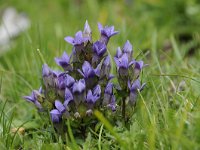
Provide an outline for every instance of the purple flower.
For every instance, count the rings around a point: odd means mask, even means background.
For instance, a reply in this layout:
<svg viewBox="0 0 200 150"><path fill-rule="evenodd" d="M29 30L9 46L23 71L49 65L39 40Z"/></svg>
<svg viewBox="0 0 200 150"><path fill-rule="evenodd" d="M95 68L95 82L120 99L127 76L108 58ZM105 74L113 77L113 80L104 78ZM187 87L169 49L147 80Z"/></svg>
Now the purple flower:
<svg viewBox="0 0 200 150"><path fill-rule="evenodd" d="M43 64L42 71L42 75L43 77L47 77L51 74L51 70L48 66L47 64Z"/></svg>
<svg viewBox="0 0 200 150"><path fill-rule="evenodd" d="M83 79L79 79L81 80L77 81L73 84L72 91L74 97L74 101L77 107L81 102L82 101L84 101L85 87L86 89L85 80Z"/></svg>
<svg viewBox="0 0 200 150"><path fill-rule="evenodd" d="M130 104L133 105L135 104L138 92L138 89L140 91L144 88L145 84L142 85L142 87L139 79L136 80L131 84L129 80L128 85L128 86L130 90L129 101Z"/></svg>
<svg viewBox="0 0 200 150"><path fill-rule="evenodd" d="M100 85L98 85L92 90L94 91L89 90L86 96L86 102L88 103L88 107L91 108L92 108L96 101L100 98L101 94L101 89Z"/></svg>
<svg viewBox="0 0 200 150"><path fill-rule="evenodd" d="M107 49L105 44L99 41L96 41L93 45L93 50L95 54L99 57L102 57L105 53Z"/></svg>
<svg viewBox="0 0 200 150"><path fill-rule="evenodd" d="M91 90L89 90L86 97L86 102L90 104L94 104L96 101L96 99L97 101L99 97L95 95L94 96Z"/></svg>
<svg viewBox="0 0 200 150"><path fill-rule="evenodd" d="M98 97L102 96L101 95L101 87L102 86L98 85L93 89L93 94L97 96Z"/></svg>
<svg viewBox="0 0 200 150"><path fill-rule="evenodd" d="M113 112L116 111L116 100L115 95L112 95L111 100L111 102L106 106L109 107Z"/></svg>
<svg viewBox="0 0 200 150"><path fill-rule="evenodd" d="M55 100L55 106L58 111L59 109L59 112L64 113L66 110L65 106L58 100Z"/></svg>
<svg viewBox="0 0 200 150"><path fill-rule="evenodd" d="M100 41L101 41L107 45L108 42L110 38L111 37L117 34L118 32L119 31L114 31L114 26L109 26L111 27L107 26L103 27L99 22L98 24L98 28L101 34L101 38Z"/></svg>
<svg viewBox="0 0 200 150"><path fill-rule="evenodd" d="M40 110L42 109L42 105L39 103L43 102L44 98L42 95L42 89L41 86L39 90L33 90L32 94L29 96L24 96L23 98L28 101L34 103L36 107Z"/></svg>
<svg viewBox="0 0 200 150"><path fill-rule="evenodd" d="M56 87L57 85L57 78L60 73L59 71L54 71L49 68L47 64L44 64L42 70L42 75L45 87L47 88L50 87Z"/></svg>
<svg viewBox="0 0 200 150"><path fill-rule="evenodd" d="M115 62L117 66L118 72L120 76L127 76L128 74L128 70L129 66L131 66L135 61L134 60L130 62L129 63L128 56L125 52L121 57L117 58L118 57L114 57Z"/></svg>
<svg viewBox="0 0 200 150"><path fill-rule="evenodd" d="M113 84L110 82L109 82L106 87L104 91L103 105L105 106L109 104L111 100L113 93Z"/></svg>
<svg viewBox="0 0 200 150"><path fill-rule="evenodd" d="M61 89L65 89L66 87L70 88L73 84L75 82L74 78L69 75L66 73L62 73L58 75L58 88Z"/></svg>
<svg viewBox="0 0 200 150"><path fill-rule="evenodd" d="M79 68L78 71L84 78L86 83L87 88L94 88L92 87L96 84L97 80L98 75L99 77L100 72L99 67L101 66L97 66L97 67L95 70L88 61L85 61L82 66L82 72Z"/></svg>
<svg viewBox="0 0 200 150"><path fill-rule="evenodd" d="M129 69L131 70L132 78L130 79L134 80L132 79L137 79L139 76L141 71L144 66L144 65L143 61L136 61L132 64L135 64Z"/></svg>
<svg viewBox="0 0 200 150"><path fill-rule="evenodd" d="M115 57L118 58L120 58L123 54L120 47L118 47L117 50Z"/></svg>
<svg viewBox="0 0 200 150"><path fill-rule="evenodd" d="M90 63L87 61L85 61L82 66L82 72L79 68L78 70L81 75L85 78L88 78L96 76L95 75L95 71L92 67Z"/></svg>
<svg viewBox="0 0 200 150"><path fill-rule="evenodd" d="M85 37L89 39L90 42L91 40L91 36L92 32L87 20L86 20L83 33L83 37Z"/></svg>
<svg viewBox="0 0 200 150"><path fill-rule="evenodd" d="M103 78L104 77L109 78L110 74L111 67L110 56L108 55L109 56L105 57L101 67L100 73L100 77Z"/></svg>
<svg viewBox="0 0 200 150"><path fill-rule="evenodd" d="M74 46L82 45L83 43L89 40L89 38L87 37L83 37L83 35L82 31L78 31L75 35L75 37L74 38L69 36L65 37L65 41L66 41Z"/></svg>
<svg viewBox="0 0 200 150"><path fill-rule="evenodd" d="M53 123L59 123L62 119L62 115L60 111L56 109L54 109L50 111L50 113L51 119Z"/></svg>
<svg viewBox="0 0 200 150"><path fill-rule="evenodd" d="M58 100L55 100L55 108L57 108L50 111L51 119L53 123L60 123L62 120L62 116L66 118L70 117L69 116L69 112L65 109L67 108Z"/></svg>
<svg viewBox="0 0 200 150"><path fill-rule="evenodd" d="M70 64L70 58L65 51L62 56L63 57L57 58L55 58L55 62L60 66L66 71L71 71L72 68Z"/></svg>
<svg viewBox="0 0 200 150"><path fill-rule="evenodd" d="M124 44L123 49L123 53L126 53L128 55L129 61L132 59L133 52L131 43L130 43L128 39L127 42Z"/></svg>
<svg viewBox="0 0 200 150"><path fill-rule="evenodd" d="M84 79L80 79L80 80L75 82L72 88L73 93L77 93L75 92L82 93L85 89L85 83Z"/></svg>
<svg viewBox="0 0 200 150"><path fill-rule="evenodd" d="M72 101L73 100L73 96L71 92L67 87L65 90L65 97L64 106L67 107L71 100Z"/></svg>

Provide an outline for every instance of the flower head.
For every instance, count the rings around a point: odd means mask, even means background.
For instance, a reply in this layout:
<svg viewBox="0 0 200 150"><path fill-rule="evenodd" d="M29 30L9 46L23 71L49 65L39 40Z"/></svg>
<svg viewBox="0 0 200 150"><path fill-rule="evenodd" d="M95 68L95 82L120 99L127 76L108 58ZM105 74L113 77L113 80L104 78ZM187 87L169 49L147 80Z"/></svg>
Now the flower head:
<svg viewBox="0 0 200 150"><path fill-rule="evenodd" d="M95 71L92 67L90 63L87 61L85 61L82 66L82 72L79 68L78 70L81 75L85 78L88 78L96 76L95 75Z"/></svg>
<svg viewBox="0 0 200 150"><path fill-rule="evenodd" d="M60 66L66 71L70 71L72 69L70 63L70 58L65 51L62 56L63 57L57 58L55 58L55 62Z"/></svg>
<svg viewBox="0 0 200 150"><path fill-rule="evenodd" d="M65 89L66 87L70 88L73 84L75 81L75 79L66 73L62 73L58 75L58 88L61 89Z"/></svg>
<svg viewBox="0 0 200 150"><path fill-rule="evenodd" d="M111 37L119 33L117 32L119 31L114 31L114 26L109 26L111 27L107 26L103 27L99 22L98 24L98 28L101 34L101 41L106 44L107 44L110 38Z"/></svg>
<svg viewBox="0 0 200 150"><path fill-rule="evenodd" d="M123 54L120 47L118 47L117 50L115 57L116 58L120 58Z"/></svg>
<svg viewBox="0 0 200 150"><path fill-rule="evenodd" d="M98 85L92 90L94 91L89 90L86 97L86 102L90 104L91 105L95 104L95 103L100 97L101 93L101 89L100 85Z"/></svg>
<svg viewBox="0 0 200 150"><path fill-rule="evenodd" d="M47 88L50 87L56 87L57 85L57 78L60 73L59 71L55 71L50 69L47 64L44 64L42 68L42 75L45 87Z"/></svg>
<svg viewBox="0 0 200 150"><path fill-rule="evenodd" d="M105 53L107 49L105 44L100 41L98 41L94 43L93 46L93 50L95 54L99 57L102 57Z"/></svg>
<svg viewBox="0 0 200 150"><path fill-rule="evenodd" d="M128 85L128 86L130 90L130 94L129 99L130 104L133 105L135 104L138 92L139 91L140 91L144 88L145 84L142 85L142 87L139 79L137 79L131 84L129 80Z"/></svg>
<svg viewBox="0 0 200 150"><path fill-rule="evenodd" d="M58 111L59 109L59 112L64 113L66 110L65 106L58 100L55 100L55 106Z"/></svg>
<svg viewBox="0 0 200 150"><path fill-rule="evenodd" d="M112 95L111 100L111 102L107 105L112 111L116 111L116 100L115 95Z"/></svg>
<svg viewBox="0 0 200 150"><path fill-rule="evenodd" d="M83 33L83 37L85 37L89 39L90 40L91 40L91 36L92 32L87 20L86 20Z"/></svg>
<svg viewBox="0 0 200 150"><path fill-rule="evenodd" d="M73 85L72 89L73 93L82 93L85 89L86 85L85 87L85 81L83 79L79 79L81 80L75 82Z"/></svg>
<svg viewBox="0 0 200 150"><path fill-rule="evenodd" d="M115 62L117 66L118 72L120 76L127 76L128 74L128 70L129 66L131 66L135 61L134 60L130 62L129 63L128 56L125 52L121 57L117 58L118 57L114 57Z"/></svg>
<svg viewBox="0 0 200 150"><path fill-rule="evenodd" d="M59 123L62 119L62 114L59 110L55 109L51 110L50 113L51 119L53 123Z"/></svg>
<svg viewBox="0 0 200 150"><path fill-rule="evenodd" d="M86 85L85 84L85 80L83 79L79 79L81 80L77 81L73 84L72 91L74 97L74 101L77 107L81 102L82 101L83 102L84 101L84 97L86 96L84 96Z"/></svg>
<svg viewBox="0 0 200 150"><path fill-rule="evenodd" d="M131 43L130 43L128 39L124 45L123 49L123 53L126 53L128 56L129 60L133 59L132 58L133 52Z"/></svg>
<svg viewBox="0 0 200 150"><path fill-rule="evenodd" d="M103 106L104 104L104 106L109 104L111 100L113 93L113 84L110 82L109 82L106 87L104 91Z"/></svg>
<svg viewBox="0 0 200 150"><path fill-rule="evenodd" d="M80 45L89 40L89 38L87 37L83 37L83 35L82 31L78 31L75 35L75 37L74 38L69 36L65 37L65 41L66 41L74 46L76 46Z"/></svg>
<svg viewBox="0 0 200 150"><path fill-rule="evenodd" d="M38 89L40 90L33 90L33 91L30 96L24 96L23 98L28 101L34 103L36 107L40 110L42 109L42 106L40 102L43 102L44 97L42 95L42 88Z"/></svg>
<svg viewBox="0 0 200 150"><path fill-rule="evenodd" d="M111 65L110 56L109 55L105 57L101 67L100 73L100 77L102 78L106 76L108 79L110 75Z"/></svg>
<svg viewBox="0 0 200 150"><path fill-rule="evenodd" d="M65 90L65 98L64 105L66 108L68 104L73 100L73 96L71 92L67 87Z"/></svg>

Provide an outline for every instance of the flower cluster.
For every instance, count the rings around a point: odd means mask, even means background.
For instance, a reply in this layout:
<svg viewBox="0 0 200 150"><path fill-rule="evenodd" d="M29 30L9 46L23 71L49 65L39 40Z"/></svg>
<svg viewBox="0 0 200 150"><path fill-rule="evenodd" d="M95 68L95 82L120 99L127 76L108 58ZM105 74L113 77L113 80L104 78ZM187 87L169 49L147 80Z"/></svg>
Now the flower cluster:
<svg viewBox="0 0 200 150"><path fill-rule="evenodd" d="M137 61L133 59L133 52L131 43L127 41L122 49L119 47L114 58L116 65L117 73L117 77L119 85L117 87L111 80L115 77L111 73L111 58L107 51L107 45L111 37L119 33L114 30L114 26L107 26L103 27L99 22L98 27L101 35L98 41L92 42L92 32L87 20L83 31L78 31L74 37L66 36L64 40L73 46L71 55L68 55L65 51L61 57L56 57L55 61L64 71L57 71L53 70L46 64L43 65L42 70L42 77L43 81L42 86L39 90L34 90L30 96L24 96L25 99L35 104L39 111L43 111L50 112L51 119L53 123L59 123L69 118L79 119L92 116L94 109L105 110L105 109L114 112L119 108L118 101L123 98L127 99L128 98L131 105L135 103L138 92L142 90L144 86L140 84L139 75L143 67L143 61ZM115 96L118 91L124 92L124 95L120 98Z"/></svg>

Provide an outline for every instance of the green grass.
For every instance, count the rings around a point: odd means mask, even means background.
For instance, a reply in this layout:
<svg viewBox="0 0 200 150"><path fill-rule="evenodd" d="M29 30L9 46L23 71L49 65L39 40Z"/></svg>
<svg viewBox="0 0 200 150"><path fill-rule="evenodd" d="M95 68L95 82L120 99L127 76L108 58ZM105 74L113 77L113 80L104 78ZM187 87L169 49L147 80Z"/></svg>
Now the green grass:
<svg viewBox="0 0 200 150"><path fill-rule="evenodd" d="M123 1L97 1L88 0L84 1L78 0L72 1L58 0L60 1L38 0L22 0L18 1L14 0L9 0L5 1L0 1L0 10L8 6L14 6L20 11L26 12L30 19L32 24L31 28L16 39L9 51L0 57L0 149L18 149L22 147L25 149L75 149L79 146L85 149L151 149L200 149L200 66L200 48L198 47L193 55L188 55L188 50L200 41L200 33L199 29L200 21L200 3L194 0L189 1L185 0L177 0L163 1L153 0L149 1L143 0L127 4ZM102 116L97 113L97 117L104 125L100 124L96 130L90 132L85 140L78 139L72 135L67 140L65 146L59 136L56 143L54 137L49 133L53 128L41 129L43 121L38 115L37 111L33 106L22 99L22 96L29 94L32 89L36 89L40 86L41 76L41 69L42 63L37 51L39 48L49 66L59 69L53 60L55 56L60 56L65 49L69 54L72 47L64 41L64 37L68 35L72 36L78 30L82 29L86 19L88 20L93 32L94 39L97 39L99 35L97 27L97 22L110 25L114 25L116 29L120 31L120 34L112 38L108 46L110 54L114 55L117 47L123 45L127 39L134 45L134 56L145 61L149 66L145 68L142 74L142 81L147 83L145 90L139 95L137 105L134 112L129 130L125 129L121 126L114 126L109 124ZM192 41L184 43L179 40L179 35L189 33L194 37ZM21 127L25 128L25 134L14 134L9 130ZM164 50L164 42L170 41L172 49ZM69 125L67 130L71 130Z"/></svg>

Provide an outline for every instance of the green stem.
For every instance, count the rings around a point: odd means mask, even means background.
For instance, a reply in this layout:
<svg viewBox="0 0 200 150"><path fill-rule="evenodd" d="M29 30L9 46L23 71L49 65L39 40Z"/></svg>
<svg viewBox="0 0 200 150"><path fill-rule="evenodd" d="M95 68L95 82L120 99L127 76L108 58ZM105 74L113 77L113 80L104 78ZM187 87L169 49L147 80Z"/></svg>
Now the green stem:
<svg viewBox="0 0 200 150"><path fill-rule="evenodd" d="M126 120L125 109L126 109L125 102L126 99L124 97L122 100L122 115L124 122L124 124L126 124Z"/></svg>

